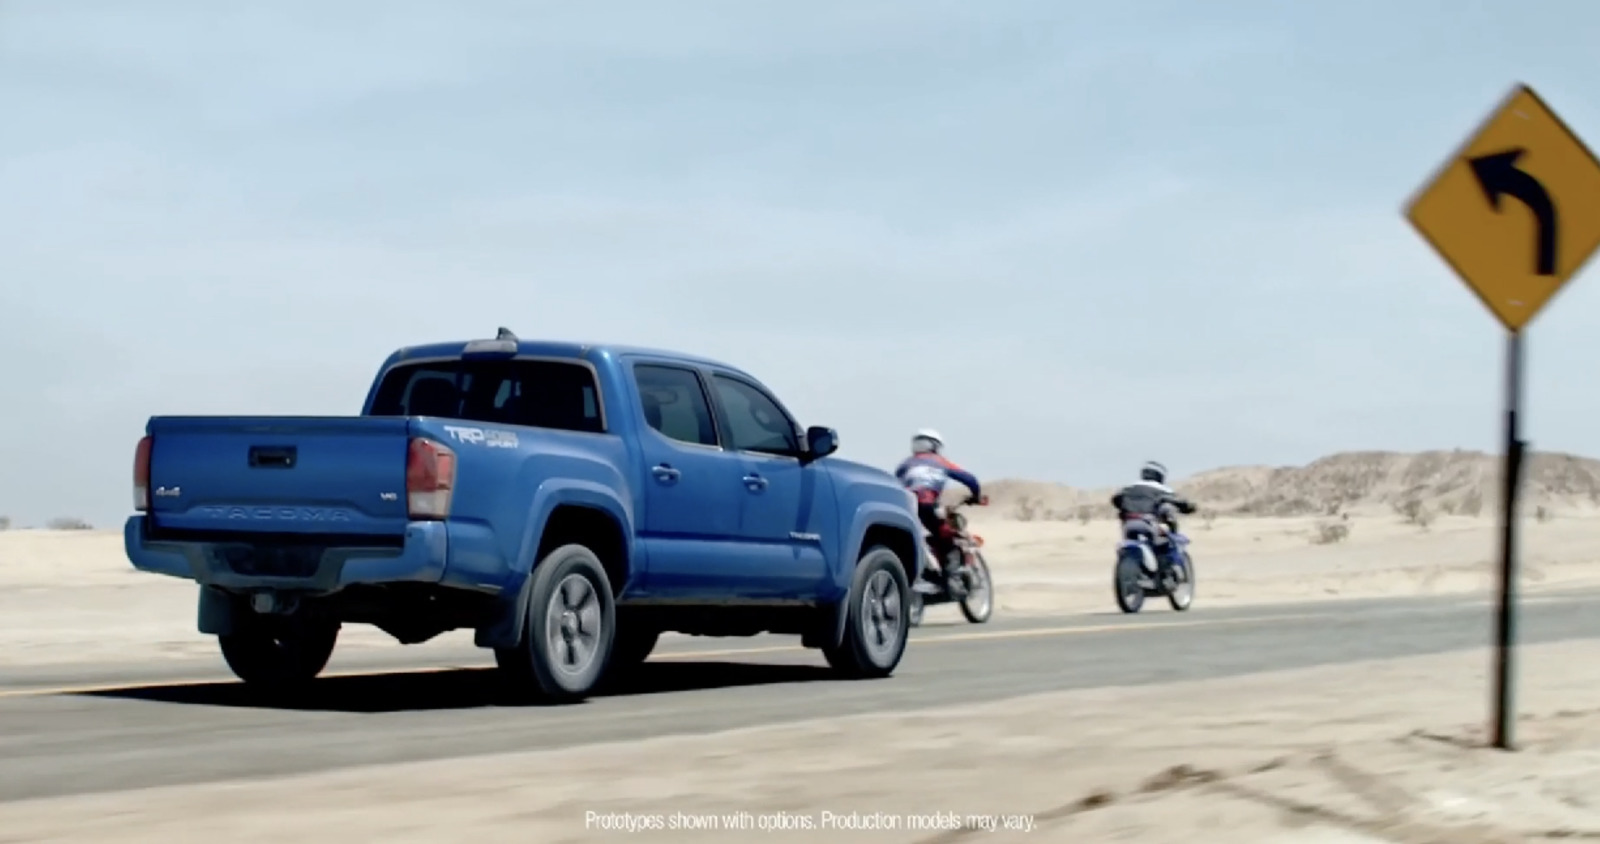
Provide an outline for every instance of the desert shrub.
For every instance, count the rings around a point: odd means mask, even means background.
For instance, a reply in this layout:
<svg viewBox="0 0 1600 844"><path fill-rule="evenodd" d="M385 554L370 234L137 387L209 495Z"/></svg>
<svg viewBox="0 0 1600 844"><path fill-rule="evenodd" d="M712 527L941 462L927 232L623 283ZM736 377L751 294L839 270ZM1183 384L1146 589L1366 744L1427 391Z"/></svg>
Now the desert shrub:
<svg viewBox="0 0 1600 844"><path fill-rule="evenodd" d="M1541 523L1548 522L1554 515L1546 505L1538 505L1535 509L1535 519Z"/></svg>
<svg viewBox="0 0 1600 844"><path fill-rule="evenodd" d="M1311 542L1318 545L1335 544L1343 541L1349 537L1350 527L1348 520L1320 520L1315 525L1315 530L1311 538Z"/></svg>
<svg viewBox="0 0 1600 844"><path fill-rule="evenodd" d="M1431 523L1434 517L1432 512L1419 498L1408 498L1396 505L1395 510L1403 519L1406 523L1426 529Z"/></svg>
<svg viewBox="0 0 1600 844"><path fill-rule="evenodd" d="M1042 502L1030 497L1024 497L1015 504L1014 514L1018 521L1029 522L1035 520L1039 515Z"/></svg>
<svg viewBox="0 0 1600 844"><path fill-rule="evenodd" d="M1086 525L1093 519L1094 513L1094 509L1089 505L1080 505L1075 512L1076 519L1081 525Z"/></svg>
<svg viewBox="0 0 1600 844"><path fill-rule="evenodd" d="M50 520L47 524L48 529L60 531L75 530L92 530L92 525L83 519L76 517L58 517Z"/></svg>
<svg viewBox="0 0 1600 844"><path fill-rule="evenodd" d="M0 531L8 530L11 526L11 518L4 516L0 516Z"/></svg>
<svg viewBox="0 0 1600 844"><path fill-rule="evenodd" d="M1200 513L1200 518L1205 529L1210 530L1216 517L1216 512L1211 510L1205 510Z"/></svg>

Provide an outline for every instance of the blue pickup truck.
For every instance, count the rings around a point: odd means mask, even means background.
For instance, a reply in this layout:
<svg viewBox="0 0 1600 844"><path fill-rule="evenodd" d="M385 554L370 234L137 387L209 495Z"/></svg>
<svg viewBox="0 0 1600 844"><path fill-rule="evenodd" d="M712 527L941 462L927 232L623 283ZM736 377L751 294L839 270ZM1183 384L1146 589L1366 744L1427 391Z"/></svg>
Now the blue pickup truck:
<svg viewBox="0 0 1600 844"><path fill-rule="evenodd" d="M221 653L237 677L258 688L295 688L323 671L343 623L371 623L407 645L469 627L516 689L547 700L579 701L608 677L646 660L663 631L705 636L798 635L844 677L890 676L907 647L909 590L922 566L922 534L911 497L888 472L834 457L838 434L826 427L803 428L758 380L734 367L691 355L616 346L525 341L502 328L495 339L425 345L398 350L382 363L358 417L152 417L135 453L135 514L125 524L125 550L135 568L199 582L198 630L218 637Z"/></svg>

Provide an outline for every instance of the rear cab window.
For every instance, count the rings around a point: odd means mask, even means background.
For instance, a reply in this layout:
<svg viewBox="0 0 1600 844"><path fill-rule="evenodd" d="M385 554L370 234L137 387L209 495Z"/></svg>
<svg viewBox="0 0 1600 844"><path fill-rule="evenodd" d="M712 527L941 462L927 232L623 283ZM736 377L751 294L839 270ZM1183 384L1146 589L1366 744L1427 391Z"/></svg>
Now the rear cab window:
<svg viewBox="0 0 1600 844"><path fill-rule="evenodd" d="M376 393L370 416L430 416L478 422L593 433L606 432L595 375L589 367L575 362L532 360L456 360L397 364L385 374Z"/></svg>

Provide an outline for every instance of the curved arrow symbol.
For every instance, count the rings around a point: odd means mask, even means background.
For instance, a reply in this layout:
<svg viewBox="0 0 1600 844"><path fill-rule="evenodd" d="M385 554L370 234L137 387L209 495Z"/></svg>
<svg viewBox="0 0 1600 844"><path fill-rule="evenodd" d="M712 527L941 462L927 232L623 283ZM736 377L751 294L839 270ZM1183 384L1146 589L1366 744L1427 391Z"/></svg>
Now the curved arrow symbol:
<svg viewBox="0 0 1600 844"><path fill-rule="evenodd" d="M1469 164L1492 208L1497 211L1501 210L1501 196L1510 194L1527 206L1536 218L1537 230L1535 274L1543 276L1555 275L1556 258L1557 214L1552 200L1544 186L1534 177L1516 166L1516 162L1527 151L1520 147L1469 159Z"/></svg>

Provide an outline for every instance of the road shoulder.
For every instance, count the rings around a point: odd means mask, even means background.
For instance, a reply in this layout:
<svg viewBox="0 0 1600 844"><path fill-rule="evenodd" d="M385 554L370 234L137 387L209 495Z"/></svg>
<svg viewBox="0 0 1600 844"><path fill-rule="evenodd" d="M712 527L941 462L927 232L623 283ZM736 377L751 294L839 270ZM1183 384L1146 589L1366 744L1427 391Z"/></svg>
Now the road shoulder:
<svg viewBox="0 0 1600 844"><path fill-rule="evenodd" d="M579 841L646 837L652 841L742 840L766 827L784 826L784 841L828 841L865 836L877 842L960 841L966 828L992 823L999 834L1031 830L1030 840L1190 841L1206 830L1235 842L1278 841L1316 828L1343 839L1489 841L1600 830L1600 812L1585 802L1600 778L1600 715L1592 693L1600 679L1600 642L1582 640L1522 649L1522 753L1479 750L1488 697L1486 652L1453 653L1168 685L1061 692L897 715L871 715L609 745L354 769L272 779L0 803L0 828L24 840L83 839L126 841L210 837L232 840Z"/></svg>

